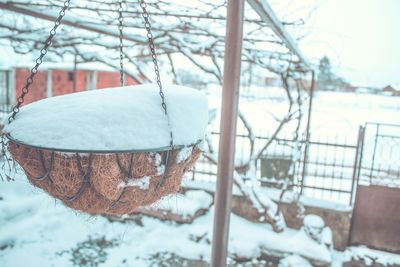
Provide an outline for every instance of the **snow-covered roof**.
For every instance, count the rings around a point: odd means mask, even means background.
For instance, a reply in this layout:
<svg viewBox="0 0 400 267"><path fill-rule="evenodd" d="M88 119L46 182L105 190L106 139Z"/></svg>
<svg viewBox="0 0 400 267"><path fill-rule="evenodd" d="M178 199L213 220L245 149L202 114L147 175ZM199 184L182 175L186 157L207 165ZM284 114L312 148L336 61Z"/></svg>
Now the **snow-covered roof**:
<svg viewBox="0 0 400 267"><path fill-rule="evenodd" d="M101 71L118 71L116 69L99 62L87 62L85 63L79 63L76 65L76 69L80 70ZM74 70L75 66L74 67L74 62L44 62L40 67L41 70L55 70L53 69L62 70L66 70L70 71ZM35 65L34 62L22 62L20 63L18 62L14 64L13 63L12 67L17 68L31 68Z"/></svg>
<svg viewBox="0 0 400 267"><path fill-rule="evenodd" d="M9 70L13 68L13 64L15 64L15 62L20 62L24 59L22 55L19 55L15 53L11 47L7 46L0 46L0 70Z"/></svg>
<svg viewBox="0 0 400 267"><path fill-rule="evenodd" d="M15 53L11 46L0 46L0 70L10 70L14 68L27 68L31 69L35 64L35 59L38 55L38 52L33 52L25 54L21 54ZM74 64L73 60L69 61L59 62L48 62L45 58L39 68L41 70L51 70L49 69L66 70L70 71L74 70ZM109 66L103 63L99 62L86 62L82 63L77 63L77 70L108 71L117 71L116 69Z"/></svg>

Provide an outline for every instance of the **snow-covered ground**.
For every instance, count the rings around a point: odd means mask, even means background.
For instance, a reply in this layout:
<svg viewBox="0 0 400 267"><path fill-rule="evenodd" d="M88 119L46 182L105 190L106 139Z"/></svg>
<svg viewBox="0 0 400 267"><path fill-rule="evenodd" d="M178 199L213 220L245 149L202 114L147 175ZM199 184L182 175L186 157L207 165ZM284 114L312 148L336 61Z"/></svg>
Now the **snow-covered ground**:
<svg viewBox="0 0 400 267"><path fill-rule="evenodd" d="M139 216L124 222L112 222L102 217L91 217L72 211L29 184L23 175L18 175L15 182L0 182L0 266L33 266L160 266L159 261L167 261L171 255L195 260L209 261L211 250L213 208L190 224L178 224L144 216ZM326 247L313 241L301 230L287 229L284 233L278 234L272 231L269 225L252 223L232 213L229 247L230 258L239 257L257 258L264 251L278 251L287 257L281 261L281 266L308 266L308 259L332 262L332 266L339 267L344 262L352 260L361 260L368 264L375 262L385 265L392 264L400 264L400 256L371 250L363 247L352 247L343 252L335 251L332 255ZM359 125L369 121L375 121L400 124L400 98L382 96L327 92L320 92L316 94L312 123L312 136L326 136L327 140L333 138L355 144ZM241 108L253 126L256 134L266 135L271 132L276 124L270 113L283 114L287 105L282 90L269 87L265 93L272 97L259 101L245 97L241 101ZM197 202L206 202L207 196L192 196L188 199L182 196L176 195L165 200L158 206L186 215L192 213ZM209 102L217 107L220 100L216 92L209 94ZM347 209L342 205L327 202L323 205L339 209ZM344 154L342 160L352 162L355 156ZM268 196L279 195L279 192L265 190ZM291 133L293 129L289 127L283 131L283 136ZM304 195L303 201L314 201ZM212 126L217 127L219 115ZM243 127L239 125L239 131L243 131Z"/></svg>
<svg viewBox="0 0 400 267"><path fill-rule="evenodd" d="M366 169L370 168L374 159L376 168L384 170L372 173L379 178L375 183L382 183L394 186L400 186L400 127L380 127L380 133L398 137L395 139L378 141L377 157L373 158L376 128L371 122L384 123L400 125L400 97L354 93L317 91L314 96L311 120L311 141L316 142L337 144L354 147L338 147L315 144L309 146L307 174L304 182L305 186L339 190L344 192L333 192L321 189L306 188L303 192L306 196L349 204L356 149L359 127L367 124L362 165ZM240 102L240 109L253 129L255 135L269 137L278 125L276 118L281 119L286 114L288 103L286 95L283 89L278 87L253 87L248 90L243 90ZM245 138L238 138L236 145L236 163L244 162L249 158L250 142ZM298 154L297 150L286 145L273 143L267 151L268 155L292 156ZM209 105L219 110L221 99L219 86L209 86ZM292 122L284 126L278 138L292 140L295 123ZM211 127L213 132L218 132L220 114L217 113ZM215 172L214 167L198 165L198 169L207 172ZM243 125L239 120L238 129L238 134L247 134ZM361 168L361 178L365 179L370 173ZM218 135L213 135L214 148L218 147ZM214 176L204 175L199 179L206 180L214 180ZM262 148L262 142L256 138L255 147ZM305 113L309 103L305 103ZM306 114L302 117L306 119ZM303 123L303 133L305 123Z"/></svg>
<svg viewBox="0 0 400 267"><path fill-rule="evenodd" d="M144 216L123 222L112 222L102 217L92 217L72 211L39 190L33 188L21 174L14 182L5 182L0 185L0 267L47 266L160 266L156 261L173 254L188 259L195 259L209 262L211 249L213 208L190 224L178 224ZM301 230L288 229L283 233L279 234L272 231L270 225L253 223L232 214L229 247L229 257L257 258L263 252L269 251L289 256L282 260L281 266L309 266L305 259L309 259L332 262L333 266L341 266L343 261L363 259L370 262L372 255L375 262L391 264L400 264L400 257L393 254L374 251L362 247L350 248L343 253L336 251L332 257L330 251L324 245L320 245L311 239ZM172 207L175 212L190 213L187 200L184 196L174 195L162 202L162 207ZM209 197L198 195L190 198L204 200ZM180 266L171 264L161 266ZM236 264L234 266L252 266Z"/></svg>
<svg viewBox="0 0 400 267"><path fill-rule="evenodd" d="M126 223L112 222L102 217L92 217L74 212L30 185L22 175L17 177L15 182L4 182L1 186L0 197L0 266L57 266L149 266L154 256L158 253L168 252L185 258L209 260L211 248L213 209L197 219L191 224L182 225L142 216L140 223L131 221ZM252 223L235 215L231 215L230 255L238 255L251 258L258 257L263 249L283 252L288 254L295 253L305 257L329 262L331 260L329 251L306 236L304 232L289 229L281 234L274 233L269 225ZM172 206L174 210L185 214L189 212L187 199L178 195L164 200L163 207ZM74 261L81 260L90 260L90 256L93 263L79 265ZM207 198L197 196L196 198L202 201Z"/></svg>
<svg viewBox="0 0 400 267"><path fill-rule="evenodd" d="M316 91L314 94L311 126L312 140L328 141L331 140L345 141L350 144L355 144L357 139L358 127L368 122L375 122L396 124L400 125L400 97L357 93L322 91ZM274 127L277 123L271 114L279 118L285 115L288 105L287 97L283 89L278 87L260 87L254 86L244 93L240 100L240 108L251 124L256 134L261 134L265 136L274 131ZM220 95L221 91L219 86L215 85L211 85L209 89L210 93L209 98L210 107L220 107ZM281 136L291 136L293 128L285 126ZM238 132L246 133L239 122ZM219 114L213 128L217 129L219 118ZM304 103L305 107L308 108L308 103ZM248 97L249 93L253 97Z"/></svg>

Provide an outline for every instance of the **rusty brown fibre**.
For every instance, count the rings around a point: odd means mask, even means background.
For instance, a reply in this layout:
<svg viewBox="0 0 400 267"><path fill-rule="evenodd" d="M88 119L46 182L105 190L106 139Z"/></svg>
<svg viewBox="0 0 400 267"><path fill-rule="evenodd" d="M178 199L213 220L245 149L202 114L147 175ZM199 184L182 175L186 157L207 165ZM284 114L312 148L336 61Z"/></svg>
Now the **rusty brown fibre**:
<svg viewBox="0 0 400 267"><path fill-rule="evenodd" d="M60 200L68 207L94 215L120 215L133 213L138 207L150 205L164 196L175 193L179 191L184 173L192 167L201 154L198 148L194 147L190 155L184 160L178 162L177 157L180 150L173 150L170 155L170 163L164 176L159 163L160 159L166 157L166 152L152 153L154 152L108 154L80 154L55 152L33 148L17 144L10 141L7 146L9 151L25 172L29 180L33 185L42 189L52 196ZM149 185L144 187L128 185L135 179L142 179L148 177Z"/></svg>

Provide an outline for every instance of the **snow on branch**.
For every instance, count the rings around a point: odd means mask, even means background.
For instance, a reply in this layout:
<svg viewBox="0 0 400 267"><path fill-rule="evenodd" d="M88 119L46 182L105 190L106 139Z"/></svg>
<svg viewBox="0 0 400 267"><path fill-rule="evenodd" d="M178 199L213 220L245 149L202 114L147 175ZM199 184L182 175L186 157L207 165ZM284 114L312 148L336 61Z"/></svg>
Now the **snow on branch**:
<svg viewBox="0 0 400 267"><path fill-rule="evenodd" d="M170 55L179 54L185 57L202 72L213 77L220 82L222 75L222 63L218 60L223 57L224 45L226 2L222 1L197 0L192 2L190 7L173 1L152 1L148 3L148 7L155 41L160 60L171 65ZM112 67L111 61L115 60L118 45L116 40L118 29L117 10L118 6L115 1L100 1L81 1L72 3L64 18L64 23L69 22L55 37L54 49L71 48L63 50L71 54L77 51L82 55L86 51L102 51L102 60ZM43 1L39 0L29 1L24 0L10 1L1 0L0 3L7 7L0 11L3 19L0 25L0 39L10 39L16 51L26 53L38 48L47 36L52 22L46 22L42 16L55 17L63 4L61 0ZM292 60L290 53L268 27L266 23L251 16L246 17L246 23L243 46L243 60L277 73L282 73ZM124 3L124 17L125 49L129 64L143 58L146 49L146 38L140 11L136 3ZM16 8L23 9L43 15L29 16L16 12ZM142 67L136 64L137 77L146 72ZM169 70L176 70L177 66L170 66ZM66 55L61 55L59 60L63 60ZM291 21L291 25L302 25Z"/></svg>

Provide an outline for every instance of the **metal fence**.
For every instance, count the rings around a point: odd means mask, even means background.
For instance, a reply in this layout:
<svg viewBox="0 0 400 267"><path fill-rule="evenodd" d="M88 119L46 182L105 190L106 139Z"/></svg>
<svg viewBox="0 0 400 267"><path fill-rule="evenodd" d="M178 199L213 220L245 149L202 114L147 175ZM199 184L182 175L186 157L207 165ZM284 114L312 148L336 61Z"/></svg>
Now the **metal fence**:
<svg viewBox="0 0 400 267"><path fill-rule="evenodd" d="M333 140L321 141L310 141L308 147L309 151L304 168L305 173L301 173L302 177L301 182L301 188L303 195L315 198L334 201L346 204L352 204L357 174L353 171L358 168L359 160L359 153L362 135L360 133L356 144L350 144L345 141L339 142L337 138ZM301 163L304 164L303 158Z"/></svg>
<svg viewBox="0 0 400 267"><path fill-rule="evenodd" d="M261 186L272 187L278 188L284 179L289 179L301 192L303 196L333 201L345 204L352 204L354 194L355 186L357 182L360 159L360 155L364 131L361 126L356 143L348 143L346 139L333 138L332 140L318 137L312 138L308 145L308 150L306 162L304 162L304 158L305 140L296 141L290 138L275 138L257 162L257 169L256 174ZM196 165L191 175L193 180L210 181L215 181L217 172L217 166L203 157ZM249 138L245 135L237 135L236 142L236 165L239 165L249 157L246 153L249 149ZM266 142L271 138L262 136L256 136L254 146L259 149ZM219 135L217 132L212 135Z"/></svg>
<svg viewBox="0 0 400 267"><path fill-rule="evenodd" d="M296 141L290 138L275 138L263 155L258 159L256 174L261 186L278 188L283 179L288 179L299 188L303 196L324 200L328 200L349 205L353 204L358 183L380 185L392 187L400 187L400 125L376 123L366 123L365 127L360 125L356 141L349 142L345 139L312 137L306 147L305 140ZM217 166L205 158L201 158L193 170L191 175L193 180L210 181L216 181ZM236 135L236 165L240 165L248 159L249 141L247 135ZM263 136L256 136L254 145L258 149L271 138ZM302 157L307 146L308 152L306 160ZM218 138L219 133L211 133Z"/></svg>
<svg viewBox="0 0 400 267"><path fill-rule="evenodd" d="M400 187L400 125L368 122L365 127L366 131L359 174L359 182L363 184L370 184L387 186L392 187Z"/></svg>
<svg viewBox="0 0 400 267"><path fill-rule="evenodd" d="M345 140L341 142L337 140L315 140L310 141L308 147L309 151L304 174L303 173L305 140L298 141L288 138L276 138L257 162L257 170L256 174L261 186L276 187L285 179L289 179L301 189L303 195L315 198L331 200L347 204L351 202L354 182L356 177L353 171L358 163L356 159L358 144L348 144ZM216 181L217 166L208 161L206 158L202 158L196 165L192 174L192 179L206 181ZM245 152L248 145L248 138L243 135L238 135L236 143L237 165L246 160ZM255 147L259 147L264 142L269 140L269 137L256 136Z"/></svg>

